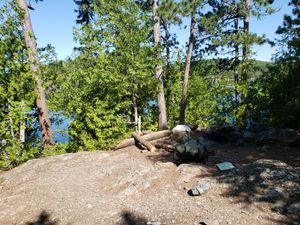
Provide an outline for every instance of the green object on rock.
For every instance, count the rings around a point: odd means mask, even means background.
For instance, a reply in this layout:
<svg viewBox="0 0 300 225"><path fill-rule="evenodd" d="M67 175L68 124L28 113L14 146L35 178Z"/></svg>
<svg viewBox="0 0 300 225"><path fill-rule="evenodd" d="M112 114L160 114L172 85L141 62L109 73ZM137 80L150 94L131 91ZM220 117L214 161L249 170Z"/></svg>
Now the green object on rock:
<svg viewBox="0 0 300 225"><path fill-rule="evenodd" d="M229 170L235 168L235 166L230 162L222 162L224 163L220 163L216 165L218 169L222 171L227 170Z"/></svg>
<svg viewBox="0 0 300 225"><path fill-rule="evenodd" d="M185 144L180 144L176 145L174 155L175 160L180 161L178 162L187 161L202 161L200 162L207 161L208 156L206 148L204 144L195 140L189 140L184 143Z"/></svg>
<svg viewBox="0 0 300 225"><path fill-rule="evenodd" d="M186 148L185 144L178 144L176 147L176 151L178 151L180 153L184 153L186 149L184 148Z"/></svg>

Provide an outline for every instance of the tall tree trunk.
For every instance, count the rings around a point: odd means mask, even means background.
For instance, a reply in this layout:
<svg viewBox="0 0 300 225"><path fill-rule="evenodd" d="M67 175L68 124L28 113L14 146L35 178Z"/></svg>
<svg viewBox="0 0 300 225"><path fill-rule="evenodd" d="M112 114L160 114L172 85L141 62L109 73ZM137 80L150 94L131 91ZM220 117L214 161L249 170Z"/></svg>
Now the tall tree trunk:
<svg viewBox="0 0 300 225"><path fill-rule="evenodd" d="M12 117L9 116L10 131L11 138L14 140L15 138L14 127L13 129L14 125L13 127L13 121ZM8 113L9 115L11 111L10 110L10 104L8 104Z"/></svg>
<svg viewBox="0 0 300 225"><path fill-rule="evenodd" d="M25 142L25 137L26 139L25 134L25 128L26 130L25 122L23 119L20 123L20 132L19 130L20 134L20 141L23 145Z"/></svg>
<svg viewBox="0 0 300 225"><path fill-rule="evenodd" d="M137 132L138 130L138 110L136 97L135 90L135 75L131 75L132 95L132 104L134 116L135 126ZM131 64L134 69L134 53L132 48L131 50ZM132 28L130 31L130 32L132 36Z"/></svg>
<svg viewBox="0 0 300 225"><path fill-rule="evenodd" d="M19 130L20 134L19 133L20 139L20 141L22 145L25 143L25 137L26 139L25 134L26 127L25 120L24 110L24 106L23 101L21 105L20 104L21 114L22 115L21 118L20 123L19 128L20 126Z"/></svg>
<svg viewBox="0 0 300 225"><path fill-rule="evenodd" d="M169 26L168 22L167 22L162 19L161 20L161 24L164 31L164 35L163 39L164 43L164 49L166 53L166 68L164 71L164 77L166 81L170 81L172 75L171 68L171 58L170 43L170 39L171 35L169 30ZM167 106L168 104L168 97L169 97L171 93L170 85L174 85L172 83L168 82L167 82L164 87L166 92L165 93L167 97L166 96ZM174 120L173 118L173 122L174 124Z"/></svg>
<svg viewBox="0 0 300 225"><path fill-rule="evenodd" d="M185 124L185 111L187 98L188 84L189 77L190 73L190 67L192 55L195 39L195 31L196 33L195 27L196 23L195 16L195 9L194 9L191 15L190 33L188 49L186 58L185 69L183 85L182 92L182 96L180 104L180 122L181 124Z"/></svg>
<svg viewBox="0 0 300 225"><path fill-rule="evenodd" d="M245 8L244 25L244 35L248 35L249 31L249 26L250 10L250 0L245 0ZM245 41L243 47L243 61L247 59L249 54L249 46L247 41Z"/></svg>
<svg viewBox="0 0 300 225"><path fill-rule="evenodd" d="M243 30L244 40L242 52L242 61L245 62L249 58L249 54L250 52L248 40L249 31L249 27L250 9L250 0L244 0L244 20L243 18L244 25ZM246 68L243 68L243 70L241 74L241 79L242 81L246 81L247 79L247 75Z"/></svg>
<svg viewBox="0 0 300 225"><path fill-rule="evenodd" d="M29 13L27 6L26 0L18 0L18 4L23 13L22 17L23 19L22 26L25 38L26 47L28 48L29 54L30 68L33 74L35 83L36 99L36 105L38 113L39 122L41 127L43 143L44 146L51 145L52 143L52 138L51 125L47 106L46 101L45 94L42 87L42 82L39 76L40 74L38 53L36 48L36 44L33 31Z"/></svg>
<svg viewBox="0 0 300 225"><path fill-rule="evenodd" d="M138 111L136 98L135 91L134 83L134 79L132 76L132 104L134 115L134 119L135 123L136 131L138 131Z"/></svg>
<svg viewBox="0 0 300 225"><path fill-rule="evenodd" d="M169 73L169 71L171 66L171 60L170 45L169 40L171 36L169 29L169 25L166 21L162 20L162 25L164 32L164 45L166 52L167 69Z"/></svg>
<svg viewBox="0 0 300 225"><path fill-rule="evenodd" d="M234 46L234 75L235 93L235 101L236 105L240 103L240 99L239 94L237 88L237 86L239 81L239 77L238 68L237 68L239 64L239 45L236 43ZM238 32L238 25L239 19L237 15L236 18L234 20L234 27L235 31L234 31L237 36Z"/></svg>
<svg viewBox="0 0 300 225"><path fill-rule="evenodd" d="M159 49L157 52L157 61L159 62L157 66L156 65L155 74L156 78L159 79L159 91L157 100L158 108L159 126L159 130L162 130L167 129L167 123L166 106L164 92L164 86L162 74L163 70L162 67L161 56L161 52ZM154 0L153 3L153 15L154 25L153 29L154 33L154 45L157 49L159 47L160 39L160 19L157 14L158 2L158 0Z"/></svg>

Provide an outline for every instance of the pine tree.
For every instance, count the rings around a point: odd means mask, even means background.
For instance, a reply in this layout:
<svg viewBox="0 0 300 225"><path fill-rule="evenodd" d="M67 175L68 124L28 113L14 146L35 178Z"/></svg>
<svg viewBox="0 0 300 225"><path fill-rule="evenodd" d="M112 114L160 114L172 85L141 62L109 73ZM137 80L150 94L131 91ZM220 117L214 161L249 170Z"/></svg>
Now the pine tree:
<svg viewBox="0 0 300 225"><path fill-rule="evenodd" d="M1 25L0 34L0 116L0 168L15 166L22 162L27 160L32 157L37 155L38 149L34 147L27 134L30 127L28 120L30 119L28 113L32 108L34 104L34 84L30 71L29 73L28 57L25 46L23 33L21 29L21 22L19 18L18 11L16 11L16 3L13 1L8 1L1 5L0 14L0 21Z"/></svg>
<svg viewBox="0 0 300 225"><path fill-rule="evenodd" d="M22 26L24 34L26 46L28 48L29 56L30 67L35 81L36 97L36 107L38 112L38 116L41 129L42 132L43 144L45 146L51 145L53 143L52 136L51 125L44 91L42 86L42 82L40 78L39 62L37 49L36 48L36 44L30 18L29 12L27 6L26 0L18 0L18 6L20 9L20 15L22 19Z"/></svg>
<svg viewBox="0 0 300 225"><path fill-rule="evenodd" d="M245 122L246 108L248 107L246 102L248 89L248 76L253 64L251 48L252 44L261 44L265 42L265 38L249 31L250 26L249 21L250 16L254 16L258 18L268 15L274 12L274 10L271 6L273 1L263 0L255 0L251 2L248 0L213 0L208 2L210 10L201 18L201 22L202 28L201 33L202 35L197 37L197 41L196 46L201 48L197 51L200 57L202 53L212 53L218 56L226 56L232 59L226 60L229 68L233 72L234 96L235 103L233 101L234 113L238 124L241 125Z"/></svg>
<svg viewBox="0 0 300 225"><path fill-rule="evenodd" d="M153 30L154 42L154 46L156 49L156 57L158 65L156 66L155 71L155 76L159 81L159 91L157 99L158 111L158 126L159 130L167 129L167 122L166 107L164 91L163 72L163 68L161 60L162 60L161 56L160 43L160 18L158 15L158 0L153 0L152 10L153 16Z"/></svg>
<svg viewBox="0 0 300 225"><path fill-rule="evenodd" d="M300 124L300 91L299 93L300 87L300 0L291 0L289 4L292 8L292 15L285 15L283 25L278 28L277 33L281 35L282 37L277 44L280 50L276 56L275 59L276 64L272 68L271 73L267 75L262 85L265 90L265 97L261 103L265 111L269 112L268 119L272 126L281 127L299 128Z"/></svg>
<svg viewBox="0 0 300 225"><path fill-rule="evenodd" d="M187 10L190 14L191 21L190 26L190 34L189 38L187 54L186 55L185 68L183 85L182 90L182 96L180 104L180 122L181 124L185 124L185 111L187 98L188 86L188 82L190 74L190 70L191 62L196 36L196 14L200 12L197 11L202 4L202 1L196 0L191 1L193 2L187 1L183 1L182 5L183 9L184 7L183 12Z"/></svg>
<svg viewBox="0 0 300 225"><path fill-rule="evenodd" d="M94 14L94 11L92 5L94 1L92 0L74 0L75 3L78 7L78 9L74 11L77 13L78 13L76 21L77 24L85 25L90 23L93 18Z"/></svg>
<svg viewBox="0 0 300 225"><path fill-rule="evenodd" d="M125 1L121 4L98 0L93 3L93 19L87 24L82 24L75 32L75 36L80 45L77 57L72 61L67 63L64 67L67 75L63 78L56 78L63 81L52 99L58 103L56 105L73 119L69 128L69 132L73 149L106 149L113 146L115 142L133 131L132 120L136 120L138 115L144 116L143 128L149 129L148 124L158 125L153 120L152 106L150 103L156 98L155 79L153 75L152 47L150 46L148 36L153 28L148 26L151 22L151 15L143 14L139 5L130 0Z"/></svg>
<svg viewBox="0 0 300 225"><path fill-rule="evenodd" d="M188 84L189 77L190 73L190 69L191 61L193 50L195 39L195 28L196 22L195 13L195 9L192 9L191 15L190 34L189 40L187 53L186 57L185 68L183 85L182 92L182 98L180 104L180 124L185 124L185 111L187 98Z"/></svg>

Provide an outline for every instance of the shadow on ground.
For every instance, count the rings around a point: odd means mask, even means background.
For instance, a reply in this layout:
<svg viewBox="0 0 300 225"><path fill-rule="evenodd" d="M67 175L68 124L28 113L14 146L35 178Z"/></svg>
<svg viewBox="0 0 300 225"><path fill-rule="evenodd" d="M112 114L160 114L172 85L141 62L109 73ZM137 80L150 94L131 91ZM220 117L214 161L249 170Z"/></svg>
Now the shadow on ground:
<svg viewBox="0 0 300 225"><path fill-rule="evenodd" d="M121 225L143 225L147 224L147 219L143 217L136 215L128 211L123 211L121 214L122 219L121 223L118 224Z"/></svg>
<svg viewBox="0 0 300 225"><path fill-rule="evenodd" d="M120 225L144 225L148 223L147 219L141 216L139 216L131 212L127 211L123 211L121 214L122 219L120 223L117 224ZM51 219L51 214L44 210L45 211L42 211L36 219L35 221L31 221L26 223L26 225L59 225L58 220L55 220ZM66 224L69 225L70 225L70 223Z"/></svg>
<svg viewBox="0 0 300 225"><path fill-rule="evenodd" d="M48 212L44 210L44 211L41 212L36 220L36 221L31 222L27 222L26 225L58 225L58 220L51 220L51 216Z"/></svg>
<svg viewBox="0 0 300 225"><path fill-rule="evenodd" d="M217 163L229 161L235 164L236 168L230 171L221 171L211 170L205 175L199 175L198 178L206 178L214 180L218 183L226 184L227 189L223 192L223 196L233 198L238 203L251 204L257 202L269 203L271 210L282 215L283 219L279 221L274 220L274 218L267 218L271 221L280 224L292 225L300 221L300 150L298 147L276 146L270 146L264 147L252 145L241 147L228 144L220 144L214 147L215 156L209 156L208 166L213 169ZM172 153L165 152L164 154L149 156L149 160L165 162L173 162L172 157Z"/></svg>
<svg viewBox="0 0 300 225"><path fill-rule="evenodd" d="M147 156L151 161L158 162L169 162L176 163L176 161L174 159L173 152L169 152L161 150L158 152L153 154L152 152L151 154Z"/></svg>
<svg viewBox="0 0 300 225"><path fill-rule="evenodd" d="M255 202L266 202L271 204L271 208L272 210L285 216L284 221L273 221L282 224L293 224L297 221L300 221L300 195L299 176L295 169L280 161L276 160L266 160L262 159L246 165L240 166L232 171L224 172L218 172L212 175L219 183L226 183L229 188L222 195L226 197L233 197L238 202L242 202L247 204L251 204Z"/></svg>
<svg viewBox="0 0 300 225"><path fill-rule="evenodd" d="M264 202L270 204L272 211L279 213L285 218L280 221L276 221L272 218L269 218L270 221L282 224L292 225L300 221L300 181L299 177L300 173L299 168L300 151L296 148L286 148L283 146L270 146L266 151L260 147L240 148L229 147L224 150L221 148L217 150L216 157L211 159L211 165L224 161L230 161L235 163L237 167L230 171L225 172L220 171L210 174L218 183L227 184L228 188L223 194L226 197L233 197L238 202L249 204L256 202Z"/></svg>

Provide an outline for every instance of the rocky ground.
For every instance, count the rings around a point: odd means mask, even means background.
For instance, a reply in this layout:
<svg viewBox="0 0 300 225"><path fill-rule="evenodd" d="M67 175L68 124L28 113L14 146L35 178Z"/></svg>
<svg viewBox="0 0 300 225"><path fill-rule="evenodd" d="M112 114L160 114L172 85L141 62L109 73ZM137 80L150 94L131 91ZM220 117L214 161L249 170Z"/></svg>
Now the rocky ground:
<svg viewBox="0 0 300 225"><path fill-rule="evenodd" d="M54 225L59 224L151 224L155 225L168 224L195 224L220 225L231 224L235 225L262 224L300 224L300 148L279 145L269 146L259 146L247 144L242 147L230 144L223 144L207 141L209 150L214 150L215 155L209 157L208 165L194 164L182 164L178 166L172 162L172 154L167 152L152 153L140 150L135 147L124 149L114 152L85 152L49 157L30 161L12 170L0 173L0 224ZM189 196L187 192L192 187L199 182L204 182L209 185L208 191L200 196ZM216 169L215 164L229 160L237 167L233 170L221 172Z"/></svg>

